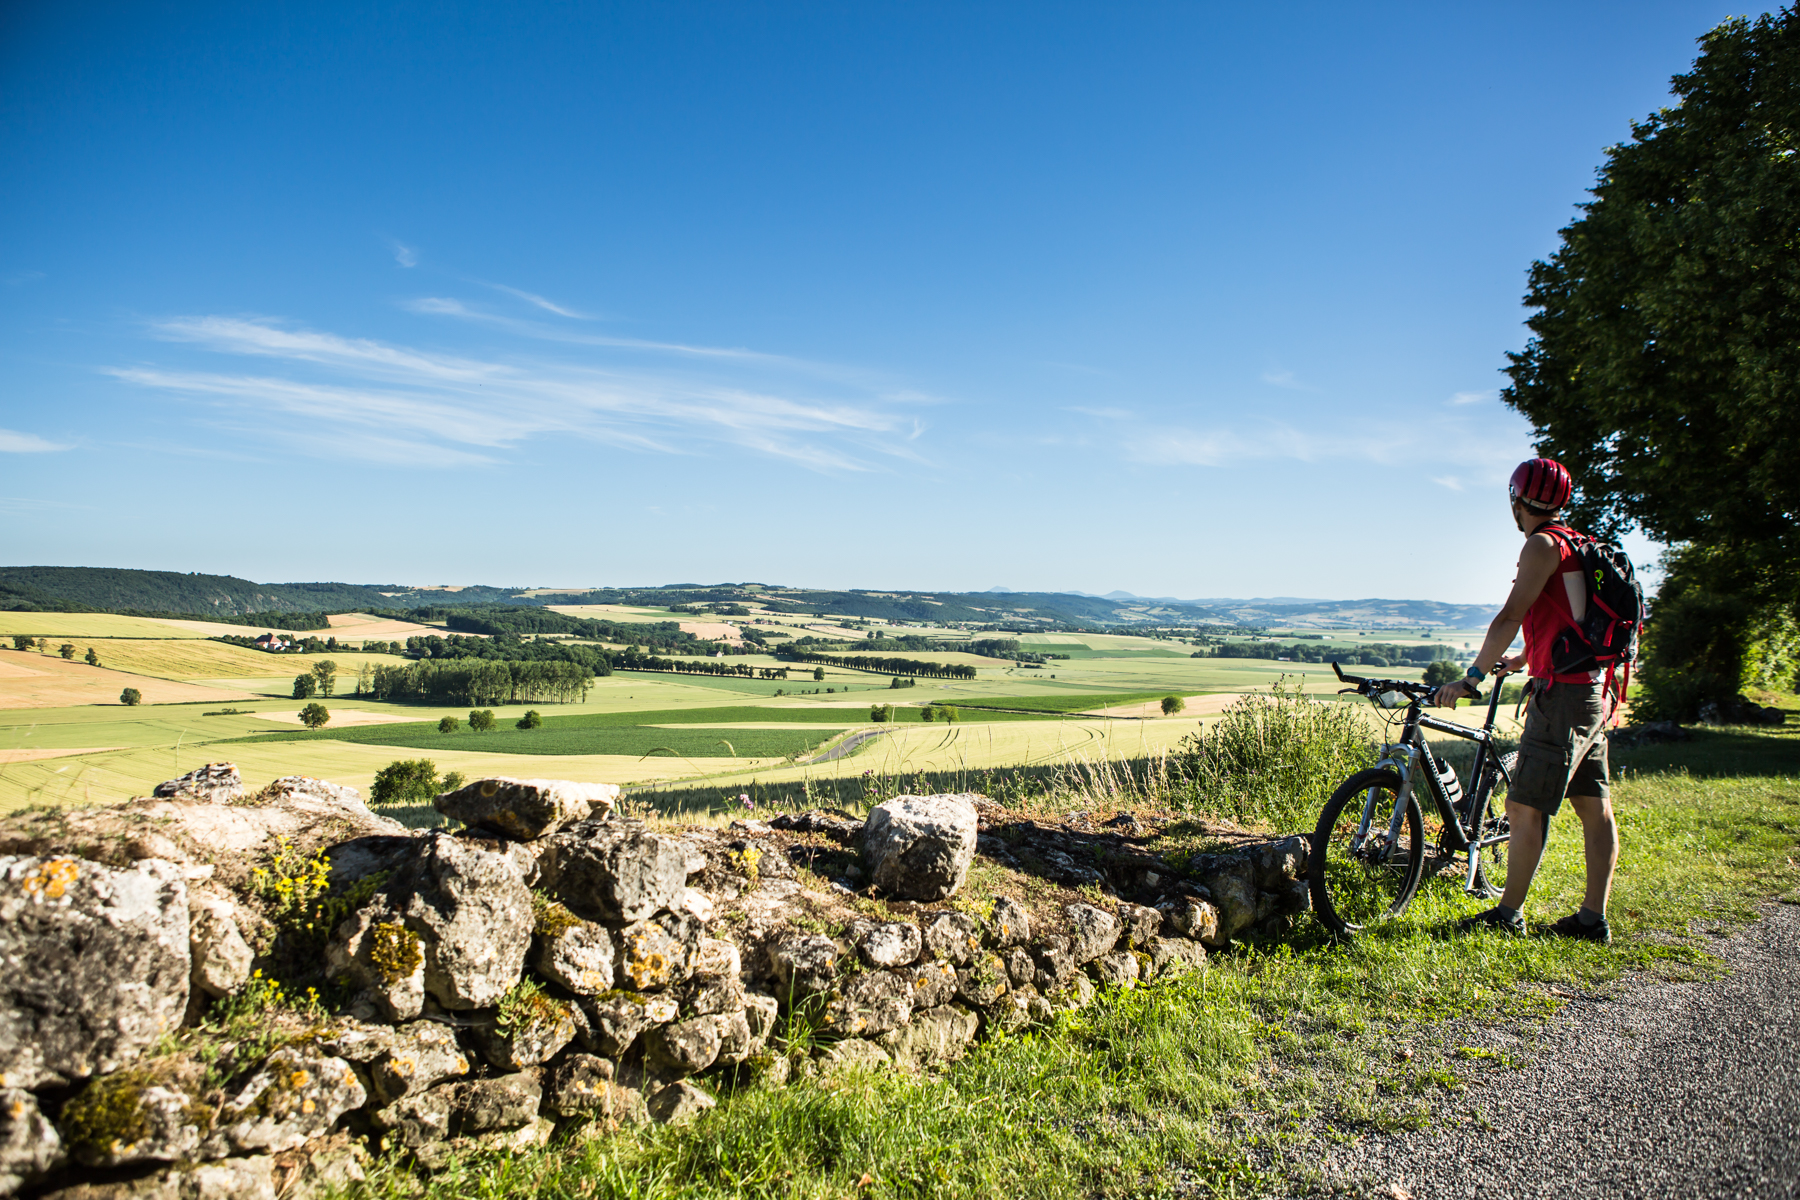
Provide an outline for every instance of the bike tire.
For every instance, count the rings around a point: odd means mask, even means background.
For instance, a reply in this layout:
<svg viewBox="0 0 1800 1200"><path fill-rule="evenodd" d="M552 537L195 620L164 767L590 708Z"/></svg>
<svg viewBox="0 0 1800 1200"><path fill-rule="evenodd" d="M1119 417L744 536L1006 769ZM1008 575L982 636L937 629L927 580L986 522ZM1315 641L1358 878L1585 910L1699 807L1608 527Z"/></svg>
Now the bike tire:
<svg viewBox="0 0 1800 1200"><path fill-rule="evenodd" d="M1504 794L1518 757L1517 750L1501 756L1500 765L1505 771L1504 775L1497 769L1491 770L1481 785L1477 800L1482 810L1482 819L1477 834L1477 841L1503 832L1510 835L1504 805ZM1473 880L1473 892L1483 898L1492 899L1503 893L1508 871L1508 842L1502 842L1482 850L1471 849L1470 853L1478 855Z"/></svg>
<svg viewBox="0 0 1800 1200"><path fill-rule="evenodd" d="M1308 878L1314 915L1333 936L1348 939L1372 924L1397 916L1415 896L1422 877L1425 843L1422 813L1415 797L1408 795L1399 844L1375 862L1365 852L1360 858L1350 847L1367 792L1380 788L1371 817L1369 838L1384 842L1402 781L1392 770L1374 769L1355 774L1340 785L1325 805L1312 841Z"/></svg>

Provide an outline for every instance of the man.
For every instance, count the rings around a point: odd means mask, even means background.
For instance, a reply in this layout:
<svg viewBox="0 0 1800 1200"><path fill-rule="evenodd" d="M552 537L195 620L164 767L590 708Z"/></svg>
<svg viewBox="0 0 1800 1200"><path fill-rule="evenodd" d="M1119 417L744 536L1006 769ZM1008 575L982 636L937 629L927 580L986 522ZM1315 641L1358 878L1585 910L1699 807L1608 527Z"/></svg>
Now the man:
<svg viewBox="0 0 1800 1200"><path fill-rule="evenodd" d="M1508 485L1513 517L1525 540L1511 594L1493 622L1465 679L1440 687L1433 700L1446 708L1473 694L1491 665L1495 679L1526 665L1531 674L1527 715L1505 810L1510 826L1510 868L1498 906L1460 922L1459 930L1495 929L1517 935L1526 932L1521 910L1542 854L1550 820L1566 797L1583 824L1586 862L1586 893L1581 909L1548 927L1551 933L1609 943L1606 909L1619 846L1609 795L1606 728L1612 705L1599 671L1560 675L1554 671L1553 646L1559 634L1581 621L1586 609L1586 587L1579 556L1570 538L1559 535L1561 511L1573 493L1569 472L1556 461L1539 458L1518 465ZM1509 658L1504 654L1523 625L1526 652Z"/></svg>

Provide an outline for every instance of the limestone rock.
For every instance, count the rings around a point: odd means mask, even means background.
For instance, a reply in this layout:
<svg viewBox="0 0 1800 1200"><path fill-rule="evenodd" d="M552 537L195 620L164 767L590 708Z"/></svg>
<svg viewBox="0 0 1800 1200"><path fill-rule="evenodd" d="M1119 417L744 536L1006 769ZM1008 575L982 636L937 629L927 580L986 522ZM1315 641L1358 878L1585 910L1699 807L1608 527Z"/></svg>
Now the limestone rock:
<svg viewBox="0 0 1800 1200"><path fill-rule="evenodd" d="M564 1118L610 1119L622 1116L626 1105L623 1091L616 1082L614 1063L607 1059L578 1053L566 1057L550 1070L545 1080L543 1106L545 1111Z"/></svg>
<svg viewBox="0 0 1800 1200"><path fill-rule="evenodd" d="M1184 938L1159 938L1151 939L1148 949L1154 975L1159 978L1185 971L1205 969L1207 963L1207 953L1203 946L1194 941Z"/></svg>
<svg viewBox="0 0 1800 1200"><path fill-rule="evenodd" d="M1073 973L1065 984L1054 990L1040 992L1055 1010L1078 1010L1092 1003L1096 990L1094 983L1084 974L1078 971Z"/></svg>
<svg viewBox="0 0 1800 1200"><path fill-rule="evenodd" d="M237 906L231 899L214 891L193 889L188 894L191 988L215 999L236 991L250 976L254 955L237 926Z"/></svg>
<svg viewBox="0 0 1800 1200"><path fill-rule="evenodd" d="M973 917L957 912L944 912L933 915L924 926L923 941L925 949L930 956L961 966L969 962L981 949L981 926Z"/></svg>
<svg viewBox="0 0 1800 1200"><path fill-rule="evenodd" d="M1279 893L1289 888L1295 880L1303 880L1307 872L1310 847L1309 839L1298 834L1262 845L1257 849L1255 859L1256 872L1255 883L1260 889Z"/></svg>
<svg viewBox="0 0 1800 1200"><path fill-rule="evenodd" d="M850 977L827 1004L821 1024L823 1028L837 1035L872 1037L905 1024L911 1015L913 999L912 981L895 972L875 970L863 972Z"/></svg>
<svg viewBox="0 0 1800 1200"><path fill-rule="evenodd" d="M779 1011L778 1001L773 997L758 993L747 993L745 997L745 1017L753 1042L762 1043L773 1032Z"/></svg>
<svg viewBox="0 0 1800 1200"><path fill-rule="evenodd" d="M303 800L324 805L339 807L359 816L375 818L357 789L310 777L296 775L277 778L265 787L254 799L253 803L291 805Z"/></svg>
<svg viewBox="0 0 1800 1200"><path fill-rule="evenodd" d="M411 1021L422 1013L425 996L426 966L423 938L388 901L380 901L351 915L338 925L326 947L327 965L334 976L346 976L353 985L363 989L383 1019L393 1022Z"/></svg>
<svg viewBox="0 0 1800 1200"><path fill-rule="evenodd" d="M1228 944L1231 939L1250 928L1258 918L1259 896L1253 881L1251 864L1239 861L1230 869L1211 876L1206 883L1219 915L1217 928L1212 938L1200 938L1206 945L1216 947Z"/></svg>
<svg viewBox="0 0 1800 1200"><path fill-rule="evenodd" d="M454 1097L451 1112L451 1131L456 1136L470 1136L497 1130L520 1128L535 1123L542 1100L542 1086L532 1074L523 1072L449 1085Z"/></svg>
<svg viewBox="0 0 1800 1200"><path fill-rule="evenodd" d="M180 802L223 805L237 803L244 798L244 785L238 769L234 763L209 763L183 776L156 785L152 794L155 798L176 800Z"/></svg>
<svg viewBox="0 0 1800 1200"><path fill-rule="evenodd" d="M821 935L791 934L773 942L768 951L770 972L779 986L778 996L785 1002L830 990L837 973L838 948L832 940Z"/></svg>
<svg viewBox="0 0 1800 1200"><path fill-rule="evenodd" d="M1140 976L1141 967L1136 954L1129 950L1112 950L1092 960L1087 965L1090 976L1097 982L1106 985L1128 987L1135 986Z"/></svg>
<svg viewBox="0 0 1800 1200"><path fill-rule="evenodd" d="M1070 939L1059 935L1049 935L1038 940L1030 949L1038 968L1034 982L1038 991L1047 995L1063 987L1078 974L1078 964L1073 956Z"/></svg>
<svg viewBox="0 0 1800 1200"><path fill-rule="evenodd" d="M502 1029L496 1017L470 1027L470 1033L480 1054L492 1067L514 1073L550 1060L576 1037L576 1026L572 1017L572 1004L539 993L515 1004L512 1023Z"/></svg>
<svg viewBox="0 0 1800 1200"><path fill-rule="evenodd" d="M891 895L919 901L938 901L953 895L963 884L975 851L978 816L970 794L947 794L922 797L903 796L874 807L864 825L864 850L871 867L873 884Z"/></svg>
<svg viewBox="0 0 1800 1200"><path fill-rule="evenodd" d="M361 1107L369 1097L347 1062L299 1045L291 1045L275 1052L235 1097L224 1104L218 1119L220 1133L239 1152L277 1152L292 1149L329 1131L341 1115Z"/></svg>
<svg viewBox="0 0 1800 1200"><path fill-rule="evenodd" d="M390 1047L373 1064L368 1074L377 1102L385 1106L407 1094L421 1092L445 1080L467 1074L471 1065L460 1048L453 1031L446 1026L428 1021L419 1021L396 1030Z"/></svg>
<svg viewBox="0 0 1800 1200"><path fill-rule="evenodd" d="M652 1029L645 1038L645 1059L647 1067L666 1078L697 1073L710 1067L718 1057L721 1043L720 1021L714 1016L701 1016Z"/></svg>
<svg viewBox="0 0 1800 1200"><path fill-rule="evenodd" d="M723 1014L743 1010L745 1001L745 990L742 980L735 975L696 974L690 978L681 990L681 1003L683 1011L693 1015Z"/></svg>
<svg viewBox="0 0 1800 1200"><path fill-rule="evenodd" d="M693 959L698 951L703 925L686 913L662 912L647 920L637 921L621 929L617 935L618 950L616 976L621 985L642 991L664 988L680 983L688 977Z"/></svg>
<svg viewBox="0 0 1800 1200"><path fill-rule="evenodd" d="M949 1005L943 1005L916 1012L907 1024L885 1033L876 1039L876 1044L891 1055L896 1064L915 1069L930 1062L957 1058L974 1037L979 1025L979 1018L972 1012Z"/></svg>
<svg viewBox="0 0 1800 1200"><path fill-rule="evenodd" d="M1118 919L1112 914L1088 904L1077 903L1063 906L1071 927L1070 950L1076 964L1085 964L1113 948L1117 943L1120 931Z"/></svg>
<svg viewBox="0 0 1800 1200"><path fill-rule="evenodd" d="M1117 905L1117 915L1124 937L1131 947L1142 947L1161 934L1164 913L1155 908L1124 902Z"/></svg>
<svg viewBox="0 0 1800 1200"><path fill-rule="evenodd" d="M1010 985L1017 987L1025 987L1033 985L1036 977L1037 965L1028 951L1023 946L1015 946L1008 949L1002 957Z"/></svg>
<svg viewBox="0 0 1800 1200"><path fill-rule="evenodd" d="M140 1070L132 1069L93 1080L63 1107L59 1120L70 1156L86 1168L113 1168L143 1163L173 1162L198 1156L210 1114L173 1080L149 1077Z"/></svg>
<svg viewBox="0 0 1800 1200"><path fill-rule="evenodd" d="M638 922L673 904L686 886L688 853L681 840L648 832L636 821L587 821L578 823L546 839L538 860L543 882L574 913L588 919L621 922Z"/></svg>
<svg viewBox="0 0 1800 1200"><path fill-rule="evenodd" d="M998 1000L1010 987L1005 963L995 954L987 953L968 966L958 971L958 995L968 1004L977 1008L983 1008Z"/></svg>
<svg viewBox="0 0 1800 1200"><path fill-rule="evenodd" d="M619 785L582 783L552 780L493 777L471 782L460 789L439 794L433 802L438 811L451 818L519 841L530 841L550 835L572 823L588 819L596 809L610 812L621 792Z"/></svg>
<svg viewBox="0 0 1800 1200"><path fill-rule="evenodd" d="M61 1164L65 1157L61 1140L54 1125L40 1111L36 1097L21 1088L0 1088L0 1196L11 1195L22 1187L38 1180Z"/></svg>
<svg viewBox="0 0 1800 1200"><path fill-rule="evenodd" d="M888 1053L874 1042L863 1038L846 1038L825 1048L816 1061L816 1069L823 1078L849 1072L874 1070L891 1067L894 1062Z"/></svg>
<svg viewBox="0 0 1800 1200"><path fill-rule="evenodd" d="M713 1020L717 1023L720 1039L720 1047L716 1063L722 1065L733 1065L743 1062L751 1055L760 1051L764 1041L752 1033L747 1011L741 1008L731 1012L713 1015Z"/></svg>
<svg viewBox="0 0 1800 1200"><path fill-rule="evenodd" d="M441 1141L450 1136L452 1113L457 1097L456 1084L445 1084L419 1093L410 1094L371 1114L372 1125L384 1134L383 1145L390 1149L397 1147L415 1151L429 1144Z"/></svg>
<svg viewBox="0 0 1800 1200"><path fill-rule="evenodd" d="M915 1010L930 1009L946 1004L956 995L958 984L956 968L947 961L936 960L919 964L902 975L909 975L913 990L913 1006Z"/></svg>
<svg viewBox="0 0 1800 1200"><path fill-rule="evenodd" d="M534 922L530 892L515 863L492 844L433 832L423 841L423 852L397 874L390 894L404 897L404 924L423 938L424 989L447 1010L467 1010L495 1005L519 979L530 944Z"/></svg>
<svg viewBox="0 0 1800 1200"><path fill-rule="evenodd" d="M912 964L919 956L922 942L919 928L915 925L903 922L881 923L870 922L863 925L855 938L857 953L865 965L872 968L890 968Z"/></svg>
<svg viewBox="0 0 1800 1200"><path fill-rule="evenodd" d="M1014 1032L1024 1028L1032 1022L1034 1011L1033 1001L1041 1000L1034 989L1028 988L1015 992L1010 990L980 1010L980 1019L984 1028L996 1029L1006 1032Z"/></svg>
<svg viewBox="0 0 1800 1200"><path fill-rule="evenodd" d="M683 1079L667 1085L648 1098L648 1114L659 1123L673 1125L684 1124L694 1119L702 1112L716 1106L716 1101L711 1096Z"/></svg>
<svg viewBox="0 0 1800 1200"><path fill-rule="evenodd" d="M551 933L540 933L533 965L541 975L578 995L595 995L613 988L615 949L611 935L604 927L591 922L579 921L565 929Z"/></svg>
<svg viewBox="0 0 1800 1200"><path fill-rule="evenodd" d="M1165 929L1184 937L1211 944L1219 942L1219 913L1217 908L1208 901L1189 896L1175 896L1160 902L1157 908L1164 915Z"/></svg>
<svg viewBox="0 0 1800 1200"><path fill-rule="evenodd" d="M113 869L85 859L0 856L0 1086L33 1088L52 1083L68 1084L121 1067L162 1035L179 1027L187 1007L191 968L187 889L176 864L146 859L127 869Z"/></svg>
<svg viewBox="0 0 1800 1200"><path fill-rule="evenodd" d="M616 1059L624 1055L646 1029L673 1020L677 1011L675 1003L667 997L652 998L626 993L615 993L602 997L577 1001L587 1019L585 1029L577 1028L584 1048L603 1056Z"/></svg>
<svg viewBox="0 0 1800 1200"><path fill-rule="evenodd" d="M1030 914L1022 905L1009 897L1001 896L996 899L984 926L987 941L992 946L1002 948L1025 944L1031 939L1032 926Z"/></svg>
<svg viewBox="0 0 1800 1200"><path fill-rule="evenodd" d="M695 974L707 974L725 976L738 976L742 974L742 956L738 947L730 941L703 937L700 941L692 965Z"/></svg>

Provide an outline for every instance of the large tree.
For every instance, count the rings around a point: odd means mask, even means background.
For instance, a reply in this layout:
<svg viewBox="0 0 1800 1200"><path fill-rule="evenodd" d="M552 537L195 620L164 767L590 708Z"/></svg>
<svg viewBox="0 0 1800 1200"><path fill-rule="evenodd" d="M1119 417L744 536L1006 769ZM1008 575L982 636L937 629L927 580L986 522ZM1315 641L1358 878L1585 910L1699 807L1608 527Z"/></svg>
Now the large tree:
<svg viewBox="0 0 1800 1200"><path fill-rule="evenodd" d="M1534 423L1540 452L1565 462L1576 476L1575 520L1609 534L1634 525L1674 548L1659 622L1668 617L1657 666L1673 671L1676 615L1684 595L1733 598L1747 623L1730 639L1741 648L1756 641L1758 627L1800 602L1800 268L1800 19L1787 7L1771 17L1728 20L1702 37L1693 70L1672 80L1677 103L1633 125L1631 141L1609 148L1590 200L1549 260L1533 264L1526 298L1532 339L1512 360L1504 400Z"/></svg>

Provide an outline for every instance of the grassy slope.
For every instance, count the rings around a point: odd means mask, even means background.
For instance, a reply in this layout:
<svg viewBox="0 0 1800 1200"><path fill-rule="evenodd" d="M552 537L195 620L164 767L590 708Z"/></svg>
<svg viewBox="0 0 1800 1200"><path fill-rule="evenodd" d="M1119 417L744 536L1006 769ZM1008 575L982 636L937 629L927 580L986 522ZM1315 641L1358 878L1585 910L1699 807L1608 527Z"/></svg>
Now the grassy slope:
<svg viewBox="0 0 1800 1200"><path fill-rule="evenodd" d="M1478 906L1447 881L1433 882L1406 916L1345 949L1303 937L1293 946L1239 947L1198 977L1114 995L1042 1032L990 1042L941 1074L917 1080L881 1075L734 1095L691 1127L632 1130L530 1153L473 1159L429 1181L426 1195L462 1199L530 1193L548 1197L796 1196L1067 1197L1162 1195L1180 1180L1201 1194L1285 1194L1304 1184L1315 1139L1351 1136L1364 1129L1424 1126L1469 1076L1506 1065L1492 1054L1431 1039L1446 1021L1530 1022L1559 1003L1551 988L1602 987L1630 969L1690 975L1713 969L1700 931L1748 920L1766 896L1800 901L1794 856L1800 839L1800 728L1781 733L1702 731L1690 745L1619 752L1616 798L1625 853L1614 901L1615 946L1446 935L1445 922ZM1580 845L1573 821L1557 825L1528 914L1540 922L1568 912L1581 891ZM377 1174L370 1193L408 1195L399 1175Z"/></svg>

